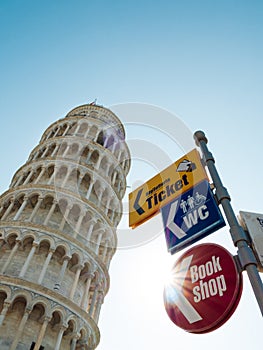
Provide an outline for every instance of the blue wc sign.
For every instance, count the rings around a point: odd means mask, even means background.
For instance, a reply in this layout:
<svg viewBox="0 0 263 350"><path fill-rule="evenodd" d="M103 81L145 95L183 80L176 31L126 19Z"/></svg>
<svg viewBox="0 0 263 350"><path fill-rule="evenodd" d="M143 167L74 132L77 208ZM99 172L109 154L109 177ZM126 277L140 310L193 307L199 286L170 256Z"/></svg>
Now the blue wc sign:
<svg viewBox="0 0 263 350"><path fill-rule="evenodd" d="M161 209L167 245L168 251L173 254L181 250L208 235L225 226L225 221L215 200L214 195L207 180L204 180L187 191L165 206Z"/></svg>

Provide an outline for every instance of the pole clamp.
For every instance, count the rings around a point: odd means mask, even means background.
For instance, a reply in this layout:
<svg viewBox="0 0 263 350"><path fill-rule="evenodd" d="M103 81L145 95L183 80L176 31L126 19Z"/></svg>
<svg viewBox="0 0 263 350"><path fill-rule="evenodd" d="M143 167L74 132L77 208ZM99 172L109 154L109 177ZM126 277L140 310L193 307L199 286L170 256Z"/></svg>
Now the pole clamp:
<svg viewBox="0 0 263 350"><path fill-rule="evenodd" d="M215 195L218 203L221 204L222 200L225 199L229 200L230 202L231 198L226 188L222 186L218 187L220 188L216 188L216 190Z"/></svg>
<svg viewBox="0 0 263 350"><path fill-rule="evenodd" d="M248 246L244 243L242 246L238 247L238 255L242 270L245 270L247 265L253 265L258 266L257 261L250 247Z"/></svg>
<svg viewBox="0 0 263 350"><path fill-rule="evenodd" d="M235 246L237 246L238 242L242 241L245 242L247 243L245 244L249 244L249 240L248 237L243 229L240 225L232 225L230 228L230 232Z"/></svg>

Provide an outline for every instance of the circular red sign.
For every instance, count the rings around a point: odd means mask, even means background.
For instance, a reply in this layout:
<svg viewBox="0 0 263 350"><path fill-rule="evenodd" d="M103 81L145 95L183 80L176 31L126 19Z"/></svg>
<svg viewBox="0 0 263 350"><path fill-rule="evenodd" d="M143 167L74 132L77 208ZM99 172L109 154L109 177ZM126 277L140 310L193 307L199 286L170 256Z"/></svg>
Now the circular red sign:
<svg viewBox="0 0 263 350"><path fill-rule="evenodd" d="M170 318L176 325L189 332L196 333L204 333L212 331L224 324L234 312L239 302L242 291L242 274L238 272L234 258L225 248L215 244L200 244L187 251L181 257L173 266L171 281L165 286L164 293L164 298L165 308Z"/></svg>

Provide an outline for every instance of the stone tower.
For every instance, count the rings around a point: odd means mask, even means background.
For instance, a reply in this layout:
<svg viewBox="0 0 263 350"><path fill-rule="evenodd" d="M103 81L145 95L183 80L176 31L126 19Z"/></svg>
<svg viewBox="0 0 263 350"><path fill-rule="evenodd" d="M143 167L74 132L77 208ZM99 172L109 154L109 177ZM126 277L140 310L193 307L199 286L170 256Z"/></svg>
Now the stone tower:
<svg viewBox="0 0 263 350"><path fill-rule="evenodd" d="M126 189L126 178L130 165L130 155L126 144L124 128L119 119L110 110L94 104L87 104L73 109L65 117L52 124L44 133L39 143L31 153L27 161L14 175L9 188L0 198L0 350L54 350L95 349L99 342L100 334L97 325L101 306L109 287L108 267L117 245L116 228L122 216L122 206L121 201Z"/></svg>

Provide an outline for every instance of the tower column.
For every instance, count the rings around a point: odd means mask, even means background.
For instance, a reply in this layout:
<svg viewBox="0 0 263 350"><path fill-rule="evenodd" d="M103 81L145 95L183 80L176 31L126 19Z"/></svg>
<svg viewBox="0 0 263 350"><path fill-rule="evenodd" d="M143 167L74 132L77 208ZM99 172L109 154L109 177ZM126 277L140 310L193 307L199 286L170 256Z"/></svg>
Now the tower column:
<svg viewBox="0 0 263 350"><path fill-rule="evenodd" d="M69 168L67 172L67 173L64 179L61 184L61 186L63 189L66 185L68 181L68 179L71 173Z"/></svg>
<svg viewBox="0 0 263 350"><path fill-rule="evenodd" d="M109 217L109 219L112 223L113 221L113 220L115 213L115 209L112 209L111 213ZM113 207L115 207L114 205Z"/></svg>
<svg viewBox="0 0 263 350"><path fill-rule="evenodd" d="M57 144L54 149L51 155L50 156L50 157L54 157L58 151L58 150L60 146L60 144Z"/></svg>
<svg viewBox="0 0 263 350"><path fill-rule="evenodd" d="M0 315L0 326L1 326L5 318L7 312L10 306L10 302L4 302L3 308Z"/></svg>
<svg viewBox="0 0 263 350"><path fill-rule="evenodd" d="M89 313L91 317L92 317L94 310L95 305L97 298L98 291L100 287L100 284L96 284L95 287L94 292L92 298L91 304L89 309Z"/></svg>
<svg viewBox="0 0 263 350"><path fill-rule="evenodd" d="M98 319L101 307L103 303L104 298L104 294L102 290L100 291L99 292L99 293L97 297L96 305L93 317L93 319L96 321L94 322L98 322Z"/></svg>
<svg viewBox="0 0 263 350"><path fill-rule="evenodd" d="M89 125L84 135L84 138L87 138L89 134L90 129Z"/></svg>
<svg viewBox="0 0 263 350"><path fill-rule="evenodd" d="M65 224L68 218L69 213L72 208L72 205L68 205L64 214L63 213L63 217L59 227L59 230L63 230Z"/></svg>
<svg viewBox="0 0 263 350"><path fill-rule="evenodd" d="M46 168L45 170L45 167L42 167L40 172L36 179L35 178L35 183L39 183L38 182L45 172Z"/></svg>
<svg viewBox="0 0 263 350"><path fill-rule="evenodd" d="M18 329L16 330L16 334L11 346L10 350L15 350L19 341L29 316L29 314L31 311L30 309L26 309L22 318L19 325Z"/></svg>
<svg viewBox="0 0 263 350"><path fill-rule="evenodd" d="M107 148L107 144L109 139L109 135L105 137L103 145L104 148Z"/></svg>
<svg viewBox="0 0 263 350"><path fill-rule="evenodd" d="M71 343L70 350L75 350L77 342L77 339L78 341L80 335L78 333L74 333Z"/></svg>
<svg viewBox="0 0 263 350"><path fill-rule="evenodd" d="M61 325L59 331L57 338L56 344L54 350L59 350L60 348L61 343L63 334L66 329L67 329L67 325Z"/></svg>
<svg viewBox="0 0 263 350"><path fill-rule="evenodd" d="M97 139L101 131L102 130L98 129L94 137L94 141L97 142Z"/></svg>
<svg viewBox="0 0 263 350"><path fill-rule="evenodd" d="M28 175L26 179L23 184L24 185L25 185L29 182L31 178L34 174L34 172L35 171L31 170Z"/></svg>
<svg viewBox="0 0 263 350"><path fill-rule="evenodd" d="M107 252L109 243L109 241L106 241L104 247L101 257L101 259L104 263L106 256Z"/></svg>
<svg viewBox="0 0 263 350"><path fill-rule="evenodd" d="M101 241L102 237L104 233L104 231L100 230L100 232L98 234L97 239L95 243L95 253L98 254Z"/></svg>
<svg viewBox="0 0 263 350"><path fill-rule="evenodd" d="M57 202L54 198L53 201L53 202L51 207L47 215L45 220L44 221L43 225L47 225L54 211L57 204Z"/></svg>
<svg viewBox="0 0 263 350"><path fill-rule="evenodd" d="M78 180L77 183L77 190L79 191L80 184L82 180L84 175L79 174Z"/></svg>
<svg viewBox="0 0 263 350"><path fill-rule="evenodd" d="M113 187L115 184L116 179L117 175L117 171L115 171L113 175L112 182Z"/></svg>
<svg viewBox="0 0 263 350"><path fill-rule="evenodd" d="M120 192L121 186L121 180L118 180L117 185L117 192Z"/></svg>
<svg viewBox="0 0 263 350"><path fill-rule="evenodd" d="M20 240L16 240L16 242L10 253L8 258L3 267L2 266L1 274L4 274L10 263L14 255L19 247L21 242Z"/></svg>
<svg viewBox="0 0 263 350"><path fill-rule="evenodd" d="M89 163L91 156L94 150L95 149L90 148L89 151L86 161L87 165Z"/></svg>
<svg viewBox="0 0 263 350"><path fill-rule="evenodd" d="M111 148L111 152L114 154L115 151L118 144L118 141L117 143L115 139L114 142Z"/></svg>
<svg viewBox="0 0 263 350"><path fill-rule="evenodd" d="M36 214L42 203L43 199L44 198L40 196L39 195L38 200L28 220L28 221L32 222L34 218L34 217Z"/></svg>
<svg viewBox="0 0 263 350"><path fill-rule="evenodd" d="M65 130L62 135L63 136L67 135L67 133L69 130L71 126L72 125L68 124Z"/></svg>
<svg viewBox="0 0 263 350"><path fill-rule="evenodd" d="M46 331L47 326L51 319L50 317L45 317L42 326L38 335L38 338L37 339L34 347L33 350L39 350L40 347L44 336Z"/></svg>
<svg viewBox="0 0 263 350"><path fill-rule="evenodd" d="M32 258L35 252L37 247L38 247L38 243L34 242L33 241L32 247L30 251L29 255L28 255L26 260L19 275L20 278L24 277L25 274Z"/></svg>
<svg viewBox="0 0 263 350"><path fill-rule="evenodd" d="M95 180L92 178L90 181L89 187L87 193L86 192L86 197L89 201L90 199L89 198L91 194L92 190Z"/></svg>
<svg viewBox="0 0 263 350"><path fill-rule="evenodd" d="M70 147L70 146L68 143L62 155L61 156L61 157L65 157Z"/></svg>
<svg viewBox="0 0 263 350"><path fill-rule="evenodd" d="M39 149L31 158L30 160L36 160L39 156Z"/></svg>
<svg viewBox="0 0 263 350"><path fill-rule="evenodd" d="M110 203L112 198L109 196L107 200L105 212L106 216L107 215L110 208Z"/></svg>
<svg viewBox="0 0 263 350"><path fill-rule="evenodd" d="M25 195L23 202L20 207L13 219L14 220L18 220L22 212L26 206L28 201L28 199Z"/></svg>
<svg viewBox="0 0 263 350"><path fill-rule="evenodd" d="M108 178L109 175L110 163L107 163L105 169L105 174Z"/></svg>
<svg viewBox="0 0 263 350"><path fill-rule="evenodd" d="M69 298L73 300L76 289L79 279L81 271L82 270L84 266L83 265L79 265L76 272L74 280L71 291L70 292Z"/></svg>
<svg viewBox="0 0 263 350"><path fill-rule="evenodd" d="M101 167L100 166L102 159L102 155L99 155L97 162L95 166L95 167L97 170Z"/></svg>
<svg viewBox="0 0 263 350"><path fill-rule="evenodd" d="M117 159L119 163L121 162L122 154L121 149L118 154Z"/></svg>
<svg viewBox="0 0 263 350"><path fill-rule="evenodd" d="M55 173L55 168L54 166L54 170L52 174L47 183L49 185L54 181Z"/></svg>
<svg viewBox="0 0 263 350"><path fill-rule="evenodd" d="M42 155L41 154L41 158L44 158L48 152L49 151L49 147L46 147L46 148Z"/></svg>
<svg viewBox="0 0 263 350"><path fill-rule="evenodd" d="M94 276L94 272L93 271L87 274L88 277L86 281L85 290L81 301L81 305L80 306L84 309L86 309L88 304L88 299L89 293L91 282Z"/></svg>
<svg viewBox="0 0 263 350"><path fill-rule="evenodd" d="M46 140L50 138L53 131L54 130L50 130L48 134L47 135L44 140Z"/></svg>
<svg viewBox="0 0 263 350"><path fill-rule="evenodd" d="M94 218L93 217L90 221L90 223L86 237L87 240L90 240L93 229L96 222Z"/></svg>
<svg viewBox="0 0 263 350"><path fill-rule="evenodd" d="M86 213L83 211L82 211L79 216L76 226L75 231L73 237L76 238L77 236L77 234L81 233L79 232L82 221Z"/></svg>
<svg viewBox="0 0 263 350"><path fill-rule="evenodd" d="M98 196L97 194L98 198L98 202L101 203L102 196L105 189L103 186L102 188L100 187L97 191Z"/></svg>
<svg viewBox="0 0 263 350"><path fill-rule="evenodd" d="M64 277L64 276L68 263L71 258L72 257L66 256L63 259L63 261L59 276L58 277L57 282L55 284L54 288L55 290L59 290Z"/></svg>
<svg viewBox="0 0 263 350"><path fill-rule="evenodd" d="M54 249L50 249L47 256L44 264L39 277L38 282L40 284L41 284L44 278L45 274L47 270L47 268L54 252Z"/></svg>
<svg viewBox="0 0 263 350"><path fill-rule="evenodd" d="M3 221L4 221L11 211L14 205L15 200L16 199L12 198L10 199L10 203L7 209L1 219Z"/></svg>
<svg viewBox="0 0 263 350"><path fill-rule="evenodd" d="M19 177L15 183L13 183L13 186L19 186L24 176L24 174L23 174L20 176Z"/></svg>
<svg viewBox="0 0 263 350"><path fill-rule="evenodd" d="M54 137L58 136L57 135L60 130L60 128L58 127L53 136Z"/></svg>

